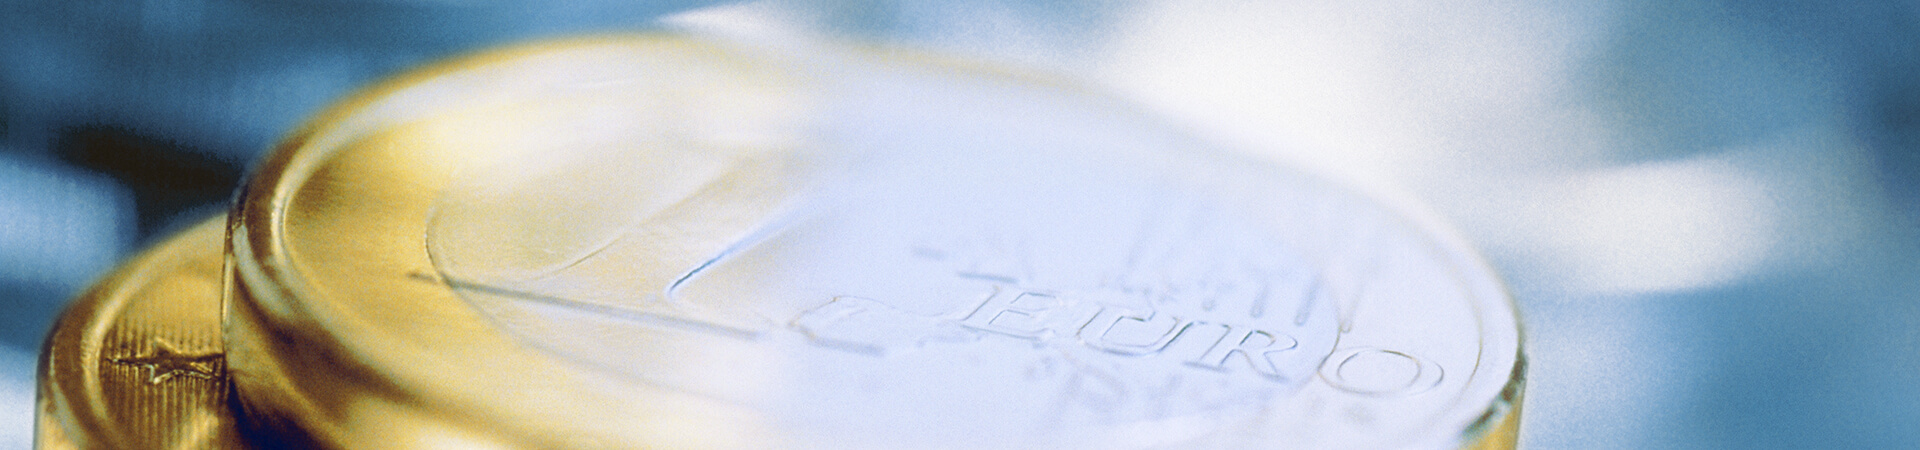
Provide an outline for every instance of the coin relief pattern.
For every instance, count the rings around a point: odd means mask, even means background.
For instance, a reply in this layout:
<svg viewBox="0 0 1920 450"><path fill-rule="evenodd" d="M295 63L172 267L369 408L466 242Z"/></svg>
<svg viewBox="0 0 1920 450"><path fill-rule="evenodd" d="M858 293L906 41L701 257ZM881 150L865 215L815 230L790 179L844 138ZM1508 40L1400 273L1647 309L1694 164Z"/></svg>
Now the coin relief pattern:
<svg viewBox="0 0 1920 450"><path fill-rule="evenodd" d="M221 375L219 364L224 356L218 351L184 351L166 339L156 336L151 341L150 348L140 352L125 350L126 356L103 356L107 361L118 364L140 367L147 371L147 384L157 385L179 376L185 376L211 380Z"/></svg>

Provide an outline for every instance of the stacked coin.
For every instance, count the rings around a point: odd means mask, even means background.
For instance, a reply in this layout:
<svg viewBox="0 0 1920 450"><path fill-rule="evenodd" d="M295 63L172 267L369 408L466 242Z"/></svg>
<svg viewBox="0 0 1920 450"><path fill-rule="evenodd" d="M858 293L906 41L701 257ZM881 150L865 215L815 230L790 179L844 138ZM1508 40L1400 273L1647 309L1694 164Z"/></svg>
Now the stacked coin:
<svg viewBox="0 0 1920 450"><path fill-rule="evenodd" d="M131 261L80 298L59 320L42 355L39 399L38 448L236 448L240 446L235 420L229 407L228 379L224 367L224 347L221 333L222 239L225 235L222 221L209 221L179 234Z"/></svg>
<svg viewBox="0 0 1920 450"><path fill-rule="evenodd" d="M335 107L285 141L244 186L227 228L226 272L206 263L221 255L212 225L148 253L76 306L50 341L43 382L42 447L196 438L211 442L310 447L807 448L1411 448L1511 448L1523 368L1516 314L1490 269L1436 223L1312 175L1222 152L1070 84L896 52L832 45L774 45L681 36L617 36L533 44L457 60L392 81ZM158 423L112 428L102 414L132 414ZM198 291L162 285L204 279Z"/></svg>

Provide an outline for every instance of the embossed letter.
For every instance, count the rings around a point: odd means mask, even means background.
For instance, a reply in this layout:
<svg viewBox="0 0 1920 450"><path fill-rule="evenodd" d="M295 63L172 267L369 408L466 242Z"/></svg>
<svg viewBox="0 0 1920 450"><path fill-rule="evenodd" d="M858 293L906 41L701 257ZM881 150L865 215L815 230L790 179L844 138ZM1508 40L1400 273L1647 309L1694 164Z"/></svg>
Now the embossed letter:
<svg viewBox="0 0 1920 450"><path fill-rule="evenodd" d="M1010 289L1006 289L996 286L994 291L981 306L961 321L962 325L975 329L1031 339L1040 339L1046 332L1045 313L1057 306L1058 300L1053 295Z"/></svg>
<svg viewBox="0 0 1920 450"><path fill-rule="evenodd" d="M1297 341L1291 337L1283 334L1276 334L1247 327L1225 326L1228 332L1204 354L1188 363L1197 366L1218 369L1222 369L1232 354L1241 353L1258 373L1272 377L1287 378L1285 374L1280 372L1269 358L1270 354L1292 350L1298 346Z"/></svg>
<svg viewBox="0 0 1920 450"><path fill-rule="evenodd" d="M1404 352L1375 348L1355 348L1336 353L1326 360L1328 364L1321 369L1321 376L1333 386L1350 392L1372 395L1391 396L1416 394L1428 391L1438 385L1444 377L1444 370L1438 364Z"/></svg>
<svg viewBox="0 0 1920 450"><path fill-rule="evenodd" d="M1113 353L1132 356L1146 355L1161 351L1191 323L1175 317L1150 311L1143 316L1136 312L1108 307L1098 311L1087 325L1080 330L1080 336L1085 345Z"/></svg>

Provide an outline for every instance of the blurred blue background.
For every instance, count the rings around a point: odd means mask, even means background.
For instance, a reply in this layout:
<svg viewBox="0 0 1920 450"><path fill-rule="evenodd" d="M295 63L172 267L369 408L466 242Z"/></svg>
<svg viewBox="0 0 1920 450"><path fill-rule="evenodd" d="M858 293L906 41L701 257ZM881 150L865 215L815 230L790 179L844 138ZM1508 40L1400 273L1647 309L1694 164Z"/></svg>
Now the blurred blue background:
<svg viewBox="0 0 1920 450"><path fill-rule="evenodd" d="M0 449L30 445L34 354L49 323L70 297L130 252L176 228L219 211L249 163L304 117L352 88L426 61L514 40L584 31L674 28L774 39L827 36L933 50L1081 79L1226 146L1409 195L1449 220L1483 249L1508 281L1524 313L1532 361L1521 444L1535 448L1913 448L1920 438L1920 312L1920 1L1830 3L1714 0L1547 2L1488 0L1390 1L881 2L877 1L465 2L446 0L0 0L0 384Z"/></svg>

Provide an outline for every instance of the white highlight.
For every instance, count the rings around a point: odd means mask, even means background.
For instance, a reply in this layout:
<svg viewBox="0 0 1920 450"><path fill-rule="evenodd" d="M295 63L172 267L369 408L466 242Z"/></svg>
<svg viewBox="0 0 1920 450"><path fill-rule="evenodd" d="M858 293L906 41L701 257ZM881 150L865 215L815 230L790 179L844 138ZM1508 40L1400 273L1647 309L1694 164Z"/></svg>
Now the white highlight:
<svg viewBox="0 0 1920 450"><path fill-rule="evenodd" d="M34 356L24 351L0 345L0 449L26 449L31 446L33 439L35 401L33 372Z"/></svg>
<svg viewBox="0 0 1920 450"><path fill-rule="evenodd" d="M1715 285L1746 276L1758 267L1779 240L1780 208L1762 179L1717 159L1698 159L1644 164L1600 171L1568 178L1555 187L1537 228L1549 233L1540 244L1548 247L1570 272L1564 279L1589 292L1622 291L1626 292L1663 291Z"/></svg>

